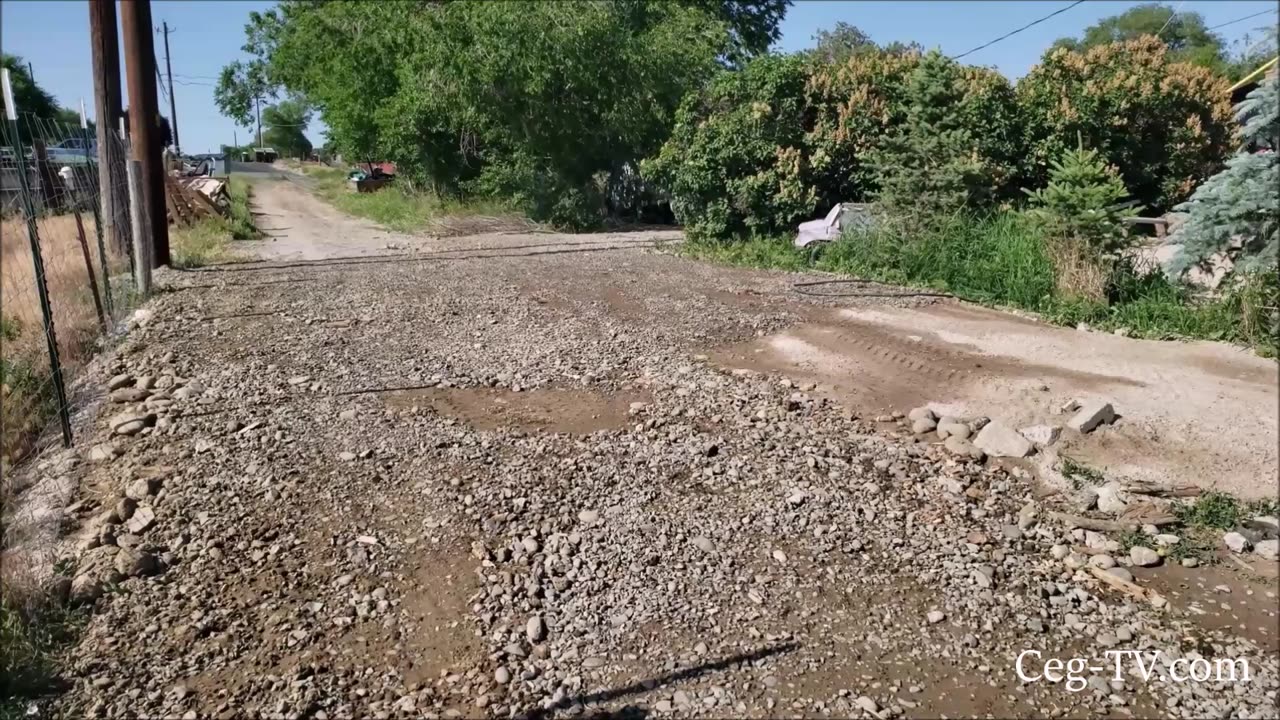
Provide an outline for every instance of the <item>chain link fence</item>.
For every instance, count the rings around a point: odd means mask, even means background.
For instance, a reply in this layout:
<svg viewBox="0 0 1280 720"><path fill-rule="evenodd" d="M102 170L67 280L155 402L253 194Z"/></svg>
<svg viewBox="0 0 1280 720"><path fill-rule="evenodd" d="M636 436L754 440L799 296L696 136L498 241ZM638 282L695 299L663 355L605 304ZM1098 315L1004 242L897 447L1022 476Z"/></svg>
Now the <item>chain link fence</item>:
<svg viewBox="0 0 1280 720"><path fill-rule="evenodd" d="M70 443L69 404L75 377L138 304L133 282L128 203L103 202L99 172L99 159L128 157L125 141L113 130L106 135L120 152L102 153L93 130L57 120L19 114L17 121L3 122L0 155L0 386L0 462L9 467L46 443ZM120 188L125 186L125 167L110 168Z"/></svg>

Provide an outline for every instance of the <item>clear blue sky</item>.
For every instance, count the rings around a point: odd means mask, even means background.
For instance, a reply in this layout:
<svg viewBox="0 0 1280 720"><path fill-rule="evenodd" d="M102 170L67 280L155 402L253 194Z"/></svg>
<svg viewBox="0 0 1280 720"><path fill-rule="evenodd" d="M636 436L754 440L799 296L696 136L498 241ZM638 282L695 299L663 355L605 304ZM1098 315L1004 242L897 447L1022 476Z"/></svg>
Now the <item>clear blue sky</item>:
<svg viewBox="0 0 1280 720"><path fill-rule="evenodd" d="M1069 4L1068 0L940 1L797 1L783 22L780 49L790 51L812 46L812 34L841 20L855 25L880 43L912 40L952 55L963 52ZM185 152L211 151L231 141L236 130L242 143L251 134L220 115L213 102L213 84L222 65L242 57L243 29L249 11L270 8L274 2L189 0L171 1L155 0L152 9L155 26L166 20L175 31L170 37L180 138ZM31 62L38 82L64 105L75 108L83 96L92 113L92 86L87 3L80 0L0 1L0 47ZM1061 36L1079 35L1086 26L1140 3L1092 0L964 59L968 63L993 66L1013 79L1025 74L1051 42ZM1203 15L1210 26L1276 7L1275 0L1171 0L1174 8ZM1274 13L1223 28L1219 31L1230 43L1276 20ZM317 145L324 137L318 123L307 132ZM156 49L163 62L163 43L157 34Z"/></svg>

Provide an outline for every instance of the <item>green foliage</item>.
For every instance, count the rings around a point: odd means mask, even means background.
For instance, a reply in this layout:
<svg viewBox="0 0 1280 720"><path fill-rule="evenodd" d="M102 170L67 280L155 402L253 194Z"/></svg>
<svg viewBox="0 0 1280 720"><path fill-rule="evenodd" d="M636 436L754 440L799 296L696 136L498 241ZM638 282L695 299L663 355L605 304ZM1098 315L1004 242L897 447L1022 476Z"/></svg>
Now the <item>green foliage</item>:
<svg viewBox="0 0 1280 720"><path fill-rule="evenodd" d="M1072 483L1073 487L1078 490L1086 486L1095 486L1102 485L1105 481L1105 477L1102 472L1066 456L1060 456L1059 472Z"/></svg>
<svg viewBox="0 0 1280 720"><path fill-rule="evenodd" d="M1221 37L1208 29L1202 16L1198 13L1158 3L1148 3L1133 7L1118 15L1105 18L1086 29L1082 39L1062 38L1055 42L1049 52L1062 48L1075 51L1080 51L1103 45L1131 40L1146 36L1156 36L1164 44L1173 60L1193 64L1221 74L1227 71L1228 64L1226 48Z"/></svg>
<svg viewBox="0 0 1280 720"><path fill-rule="evenodd" d="M11 341L15 340L20 336L22 328L21 321L15 317L0 315L0 340L7 341Z"/></svg>
<svg viewBox="0 0 1280 720"><path fill-rule="evenodd" d="M58 672L56 654L78 631L84 620L84 613L51 604L43 604L37 607L23 607L8 597L0 598L0 717L23 717L27 713L22 701L37 698L56 689Z"/></svg>
<svg viewBox="0 0 1280 720"><path fill-rule="evenodd" d="M815 59L821 62L836 64L843 64L855 55L878 50L878 46L872 41L868 35L855 26L839 20L831 30L821 29L813 36L815 47L812 52Z"/></svg>
<svg viewBox="0 0 1280 720"><path fill-rule="evenodd" d="M237 60L222 69L214 94L215 102L222 113L242 127L253 127L260 103L273 95L266 77L266 66L260 61L245 63Z"/></svg>
<svg viewBox="0 0 1280 720"><path fill-rule="evenodd" d="M1038 308L1052 295L1054 288L1053 268L1040 236L1023 216L1013 213L980 216L958 213L918 228L904 229L894 225L883 225L873 229L848 233L845 238L820 249L818 263L821 268L876 280L940 289L980 302Z"/></svg>
<svg viewBox="0 0 1280 720"><path fill-rule="evenodd" d="M345 170L322 168L308 170L307 174L314 179L316 192L329 203L349 214L370 219L392 230L408 232L431 228L448 216L481 214L490 216L509 214L512 210L505 202L482 199L461 200L417 191L397 180L395 184L374 193L357 193L352 191Z"/></svg>
<svg viewBox="0 0 1280 720"><path fill-rule="evenodd" d="M257 229L253 219L249 201L251 192L250 183L242 177L234 176L228 179L228 193L230 200L230 213L227 222L229 232L234 240L250 240L262 237L262 233Z"/></svg>
<svg viewBox="0 0 1280 720"><path fill-rule="evenodd" d="M903 219L932 221L981 204L981 199L994 194L992 175L977 152L975 135L956 111L964 96L960 66L933 50L923 58L912 74L906 89L907 102L904 123L891 129L888 138L870 155L879 185L877 197L880 206Z"/></svg>
<svg viewBox="0 0 1280 720"><path fill-rule="evenodd" d="M974 163L981 171L965 195L982 204L1006 195L1016 174L1021 140L1012 88L995 72L959 66L938 57L927 65L914 53L871 49L856 53L842 63L814 62L806 56L768 56L755 59L739 72L723 74L681 106L671 138L655 159L644 166L645 175L671 194L673 208L692 238L703 239L782 232L839 202L867 200L878 192L882 173L894 179L897 197L915 205L913 182L942 186L944 180L925 177L926 171L905 169L906 164L923 163L936 172L937 157L930 154L939 142L947 143L949 168ZM944 108L928 108L944 94L949 104ZM947 132L941 142L929 134L938 128Z"/></svg>
<svg viewBox="0 0 1280 720"><path fill-rule="evenodd" d="M1163 42L1147 37L1078 51L1055 50L1017 84L1017 93L1023 112L1030 164L1030 186L1044 186L1052 161L1082 139L1084 146L1097 149L1106 164L1117 169L1134 199L1153 212L1161 213L1187 198L1197 184L1217 171L1231 146L1233 129L1226 80L1204 69L1173 61Z"/></svg>
<svg viewBox="0 0 1280 720"><path fill-rule="evenodd" d="M1240 269L1248 271L1269 269L1273 273L1280 253L1280 158L1280 80L1273 76L1256 87L1237 108L1237 118L1241 125L1245 148L1229 160L1226 168L1199 187L1188 201L1176 209L1189 214L1186 221L1175 234L1174 240L1182 246L1171 267L1173 275L1181 275L1194 265L1208 265L1216 254L1226 254Z"/></svg>
<svg viewBox="0 0 1280 720"><path fill-rule="evenodd" d="M1050 181L1046 187L1036 191L1026 190L1032 208L1027 214L1038 223L1048 237L1079 243L1096 252L1110 254L1122 249L1127 235L1122 221L1121 204L1127 193L1115 170L1107 167L1095 150L1079 148L1065 152L1062 158L1051 161Z"/></svg>
<svg viewBox="0 0 1280 720"><path fill-rule="evenodd" d="M391 159L403 175L439 195L500 195L517 200L533 218L575 227L598 223L606 206L602 186L656 152L669 133L676 107L688 90L701 86L723 62L735 63L765 49L774 38L788 0L692 0L680 3L649 3L627 0L581 3L528 2L428 3L393 0L376 3L318 3L287 1L268 12L250 14L245 50L254 55L269 88L284 88L319 110L335 147L353 160ZM226 92L219 102L228 116L239 116L252 92ZM228 89L254 85L248 69L227 67Z"/></svg>
<svg viewBox="0 0 1280 720"><path fill-rule="evenodd" d="M742 234L766 235L783 231L813 212L817 201L802 148L806 124L805 93L806 75L804 62L797 57L765 56L752 61L742 71L721 73L703 92L689 95L678 110L672 136L654 159L643 166L644 174L670 193L674 212L690 238L704 240Z"/></svg>
<svg viewBox="0 0 1280 720"><path fill-rule="evenodd" d="M310 110L298 100L285 100L275 105L265 108L262 113L264 131L263 136L264 145L275 149L282 157L305 158L312 151L312 144L304 133L311 116Z"/></svg>
<svg viewBox="0 0 1280 720"><path fill-rule="evenodd" d="M28 113L37 118L44 119L53 119L57 117L60 109L57 102L51 94L37 84L27 69L27 62L18 56L6 53L0 56L0 63L9 73L9 81L13 88L13 103L18 106L18 117L21 118ZM24 144L31 142L31 130L28 123L18 123L18 134Z"/></svg>
<svg viewBox="0 0 1280 720"><path fill-rule="evenodd" d="M1175 514L1181 523L1190 527L1210 528L1228 530L1235 528L1242 519L1243 508L1239 500L1228 494L1216 491L1210 491L1201 495L1192 503L1179 505L1175 509Z"/></svg>
<svg viewBox="0 0 1280 720"><path fill-rule="evenodd" d="M1276 326L1268 308L1280 304L1280 283L1272 277L1255 276L1218 299L1198 300L1159 271L1140 273L1124 262L1115 263L1107 277L1103 298L1083 299L1062 294L1057 287L1056 269L1044 237L1033 221L1014 211L987 215L960 214L911 234L891 225L854 233L811 251L796 250L788 237L756 238L737 242L695 241L687 244L689 254L725 263L796 270L814 269L896 284L944 290L971 301L1000 306L1012 306L1036 312L1050 322L1070 326L1083 322L1099 329L1127 328L1133 336L1157 339L1191 338L1227 341L1253 346L1261 355L1277 355Z"/></svg>

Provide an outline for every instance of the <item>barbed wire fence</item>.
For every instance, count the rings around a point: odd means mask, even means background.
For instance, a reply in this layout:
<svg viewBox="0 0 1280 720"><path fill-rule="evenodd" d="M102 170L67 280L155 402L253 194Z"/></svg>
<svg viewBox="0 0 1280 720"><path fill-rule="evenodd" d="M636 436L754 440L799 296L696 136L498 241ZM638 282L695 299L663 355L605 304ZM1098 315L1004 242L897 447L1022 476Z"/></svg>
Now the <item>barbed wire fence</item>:
<svg viewBox="0 0 1280 720"><path fill-rule="evenodd" d="M108 158L128 158L127 141L113 129L105 134L120 152L105 153L98 147L94 130L74 121L36 117L18 110L17 118L0 124L0 327L0 462L8 466L47 444L73 442L69 420L77 376L140 302L134 286L129 203L103 203L98 163ZM124 163L111 169L116 182L125 183ZM110 208L110 217L103 217L103 207Z"/></svg>

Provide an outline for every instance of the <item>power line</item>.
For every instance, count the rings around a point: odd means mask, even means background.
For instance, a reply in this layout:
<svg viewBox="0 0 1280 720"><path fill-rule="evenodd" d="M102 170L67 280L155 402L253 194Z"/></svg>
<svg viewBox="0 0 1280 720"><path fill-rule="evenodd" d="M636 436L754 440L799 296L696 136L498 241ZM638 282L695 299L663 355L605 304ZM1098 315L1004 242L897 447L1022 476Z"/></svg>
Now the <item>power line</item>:
<svg viewBox="0 0 1280 720"><path fill-rule="evenodd" d="M1169 17L1155 35L1159 37L1162 32L1167 28L1172 21L1177 15L1180 10L1185 4L1187 0L1183 0L1178 5L1171 13Z"/></svg>
<svg viewBox="0 0 1280 720"><path fill-rule="evenodd" d="M986 48L1012 36L1062 13L1073 8L1078 5L1082 4L1085 0L1075 0L1077 1L1048 15L1010 32L991 41L960 54L952 57L949 59L957 60L975 52Z"/></svg>
<svg viewBox="0 0 1280 720"><path fill-rule="evenodd" d="M1224 27L1256 17L1267 14L1277 12L1277 9L1270 9L1242 17L1207 28L1205 30L1213 30Z"/></svg>

